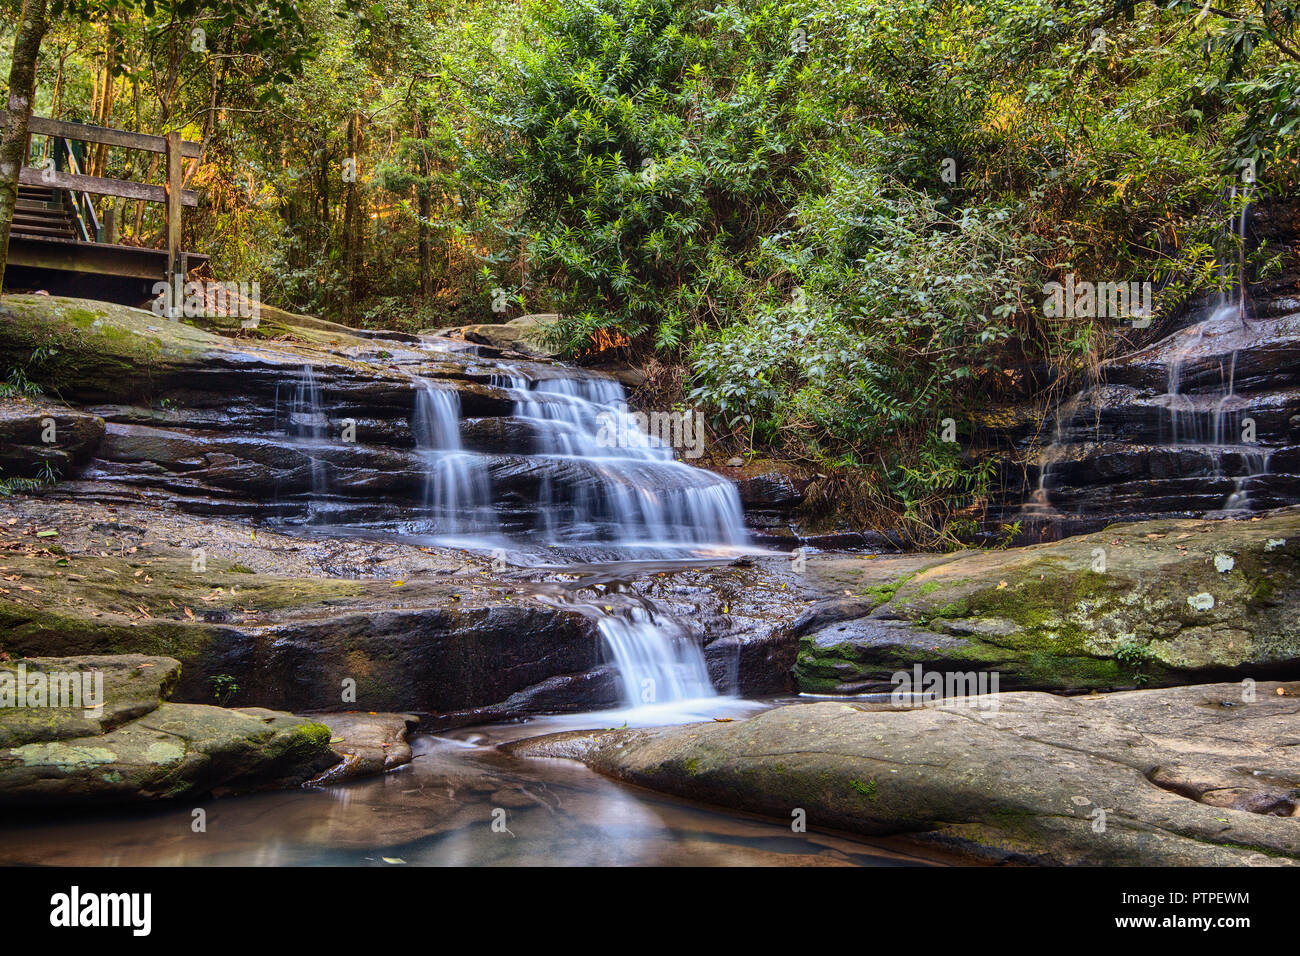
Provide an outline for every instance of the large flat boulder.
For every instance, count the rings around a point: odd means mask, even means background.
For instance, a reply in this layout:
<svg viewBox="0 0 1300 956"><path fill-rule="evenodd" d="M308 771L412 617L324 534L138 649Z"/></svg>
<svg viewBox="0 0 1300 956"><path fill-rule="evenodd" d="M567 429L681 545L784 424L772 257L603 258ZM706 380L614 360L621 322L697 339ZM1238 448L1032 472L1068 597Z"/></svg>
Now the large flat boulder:
<svg viewBox="0 0 1300 956"><path fill-rule="evenodd" d="M1300 662L1300 511L1294 507L1249 521L1166 520L1121 525L1045 545L934 558L927 567L881 581L873 561L861 560L855 588L852 562L841 558L825 565L835 572L831 579L815 559L809 561L808 578L837 596L823 599L801 625L795 676L801 690L830 693L888 689L892 674L918 663L937 667L999 672L1002 687L1078 690L1196 682L1228 676L1285 676Z"/></svg>
<svg viewBox="0 0 1300 956"><path fill-rule="evenodd" d="M507 747L515 755L575 758L610 776L682 797L869 836L902 835L1000 863L1123 865L1294 865L1300 858L1300 682L1205 685L1068 698L1033 692L992 695L903 710L884 704L817 703L782 706L747 720L644 730L574 732L527 740Z"/></svg>
<svg viewBox="0 0 1300 956"><path fill-rule="evenodd" d="M69 657L33 657L0 663L0 748L98 735L154 711L174 688L180 676L180 662L170 658L128 654ZM27 684L21 701L33 700L36 687L42 688L39 706L19 706L18 683ZM55 700L68 701L73 693L80 706L52 706ZM12 696L5 695L12 688Z"/></svg>
<svg viewBox="0 0 1300 956"><path fill-rule="evenodd" d="M300 784L341 760L330 747L330 729L313 720L259 708L229 709L207 705L163 703L148 714L100 735L27 743L0 749L0 806L37 806L137 802L239 792Z"/></svg>

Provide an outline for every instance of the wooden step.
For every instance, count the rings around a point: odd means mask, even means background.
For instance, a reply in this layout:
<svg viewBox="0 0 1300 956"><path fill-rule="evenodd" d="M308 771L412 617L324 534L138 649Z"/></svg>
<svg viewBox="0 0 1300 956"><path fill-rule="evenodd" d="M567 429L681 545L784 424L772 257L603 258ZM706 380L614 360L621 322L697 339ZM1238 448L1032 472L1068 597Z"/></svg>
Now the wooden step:
<svg viewBox="0 0 1300 956"><path fill-rule="evenodd" d="M52 202L57 201L57 197L53 188L24 186L20 184L18 187L18 198L47 202Z"/></svg>
<svg viewBox="0 0 1300 956"><path fill-rule="evenodd" d="M69 227L60 228L50 228L41 226L25 225L20 227L16 223L12 228L11 236L27 236L57 238L75 239L77 234Z"/></svg>
<svg viewBox="0 0 1300 956"><path fill-rule="evenodd" d="M33 225L70 227L74 227L74 220L67 215L49 214L36 214L21 212L16 212L12 222L17 223L21 222Z"/></svg>
<svg viewBox="0 0 1300 956"><path fill-rule="evenodd" d="M33 208L29 206L16 206L14 213L15 218L20 217L65 220L69 220L71 216L70 212L61 205L52 205L42 204Z"/></svg>
<svg viewBox="0 0 1300 956"><path fill-rule="evenodd" d="M26 211L35 213L40 212L51 212L62 215L66 214L66 206L60 202L48 202L25 199L18 199L14 208L16 212Z"/></svg>

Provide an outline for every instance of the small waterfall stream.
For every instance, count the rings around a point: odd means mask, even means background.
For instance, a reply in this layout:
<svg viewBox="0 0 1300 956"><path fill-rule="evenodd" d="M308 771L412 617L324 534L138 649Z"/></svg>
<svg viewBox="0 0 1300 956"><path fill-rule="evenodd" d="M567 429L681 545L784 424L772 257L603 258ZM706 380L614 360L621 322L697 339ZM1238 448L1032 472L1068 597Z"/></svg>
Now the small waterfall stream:
<svg viewBox="0 0 1300 956"><path fill-rule="evenodd" d="M699 647L671 621L655 620L648 611L637 608L624 617L608 616L598 619L598 628L620 676L624 705L631 709L659 704L675 704L717 697L708 675L704 657Z"/></svg>
<svg viewBox="0 0 1300 956"><path fill-rule="evenodd" d="M1036 486L1020 507L1018 516L1047 528L1065 512L1084 514L1080 506L1053 500L1055 469L1069 470L1077 500L1079 488L1093 481L1104 482L1108 473L1129 476L1129 486L1116 489L1130 498L1127 507L1141 511L1141 489L1134 477L1158 478L1165 483L1162 499L1149 505L1155 511L1234 517L1278 504L1277 500L1256 501L1256 491L1266 484L1273 450L1258 440L1250 397L1237 392L1238 355L1255 343L1247 317L1244 260L1246 213L1245 206L1225 230L1238 247L1238 280L1231 291L1220 296L1205 318L1132 355L1104 364L1096 381L1060 404L1051 412L1053 440L1039 447ZM1166 373L1162 395L1132 372L1127 375L1127 392L1113 392L1107 365L1120 364L1119 381L1126 381L1121 365L1129 361L1153 372L1163 366ZM1153 414L1147 423L1123 422L1116 413L1125 401L1132 407L1145 407ZM1123 463L1124 457L1146 459L1145 473ZM1173 484L1181 479L1189 488L1181 491ZM1238 200L1234 186L1230 202ZM1216 508L1214 495L1223 495Z"/></svg>
<svg viewBox="0 0 1300 956"><path fill-rule="evenodd" d="M1183 392L1188 365L1196 362L1199 349L1209 337L1231 337L1245 325L1244 301L1235 296L1232 301L1222 302L1207 320L1194 327L1179 348L1170 364L1167 394L1161 397L1169 412L1169 438L1172 444L1204 447L1213 462L1214 476L1231 478L1235 488L1215 513L1226 515L1251 511L1251 482L1267 474L1270 454L1268 449L1246 438L1251 422L1246 414L1249 403L1236 392L1235 385L1239 348L1233 348L1225 361L1218 362L1218 389L1193 393Z"/></svg>
<svg viewBox="0 0 1300 956"><path fill-rule="evenodd" d="M539 454L556 459L568 459L580 465L581 477L564 485L546 480L541 490L539 531L554 540L608 540L645 549L661 549L684 545L746 546L749 542L737 491L728 480L674 460L672 448L636 427L628 415L624 390L616 381L590 378L547 378L530 387L526 378L508 372L501 381L516 393L515 416L532 424L539 435Z"/></svg>
<svg viewBox="0 0 1300 956"><path fill-rule="evenodd" d="M307 506L307 520L318 522L328 519L320 505L320 499L329 493L328 465L323 458L313 452L313 446L320 446L328 440L329 422L322 406L321 391L311 364L304 364L295 383L291 385L291 396L288 401L283 427L284 433L306 448L305 453L310 463L311 496ZM275 414L277 427L280 427L280 398L277 390Z"/></svg>
<svg viewBox="0 0 1300 956"><path fill-rule="evenodd" d="M435 533L480 535L496 533L497 525L491 499L491 482L483 456L463 451L459 431L461 413L459 397L455 391L437 387L426 380L417 392L412 428L416 446L427 463L422 504L432 520Z"/></svg>

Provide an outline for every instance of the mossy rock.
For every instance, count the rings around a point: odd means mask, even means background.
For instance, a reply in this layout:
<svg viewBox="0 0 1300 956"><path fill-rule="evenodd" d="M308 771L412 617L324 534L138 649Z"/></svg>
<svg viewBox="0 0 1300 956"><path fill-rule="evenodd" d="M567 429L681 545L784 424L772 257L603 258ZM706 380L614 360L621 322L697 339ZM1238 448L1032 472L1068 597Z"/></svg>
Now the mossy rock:
<svg viewBox="0 0 1300 956"><path fill-rule="evenodd" d="M876 689L895 671L919 662L933 668L999 670L1005 687L1078 690L1186 683L1225 675L1268 676L1300 663L1300 509L1290 508L1250 521L1156 521L1113 526L1097 533L1021 549L969 553L861 590L873 603L870 613L802 635L795 676L801 689L818 692Z"/></svg>

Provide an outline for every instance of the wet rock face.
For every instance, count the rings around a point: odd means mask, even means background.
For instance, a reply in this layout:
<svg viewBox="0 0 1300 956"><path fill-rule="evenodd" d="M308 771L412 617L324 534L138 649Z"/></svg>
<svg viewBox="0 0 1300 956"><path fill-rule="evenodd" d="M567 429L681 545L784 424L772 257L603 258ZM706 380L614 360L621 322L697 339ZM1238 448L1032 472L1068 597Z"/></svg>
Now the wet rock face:
<svg viewBox="0 0 1300 956"><path fill-rule="evenodd" d="M290 316L268 326L275 338L237 338L123 307L51 296L6 298L7 321L0 324L0 360L28 363L33 379L85 408L84 418L102 430L53 454L67 460L60 492L95 501L152 501L189 512L385 533L440 535L461 539L501 534L537 545L559 537L577 542L739 543L745 536L741 506L730 483L674 460L672 449L608 441L603 420L624 393L613 379L510 352L441 337L374 338L330 324Z"/></svg>
<svg viewBox="0 0 1300 956"><path fill-rule="evenodd" d="M514 754L576 758L608 775L691 799L750 810L788 821L795 807L805 810L808 826L842 829L870 836L901 835L998 863L1117 865L1295 865L1300 859L1300 820L1293 815L1300 791L1295 729L1300 683L1258 683L1247 695L1238 683L1071 698L1021 692L915 709L863 704L818 703L784 706L744 721L655 729L558 734L507 745Z"/></svg>
<svg viewBox="0 0 1300 956"><path fill-rule="evenodd" d="M418 711L438 727L545 712L596 710L617 705L622 692L594 620L571 608L533 601L522 585L548 575L527 569L495 570L491 556L375 540L286 535L222 518L205 518L143 505L103 506L45 497L0 501L0 557L15 581L0 586L0 650L11 655L165 653L184 664L175 682L175 699L196 703L255 704L296 711ZM626 572L626 586L683 622L704 651L711 678L721 691L751 694L786 691L795 645L781 625L796 614L795 599L779 579L756 568L709 567L666 574L633 569Z"/></svg>
<svg viewBox="0 0 1300 956"><path fill-rule="evenodd" d="M218 629L209 645L197 655L180 692L197 696L214 675L238 674L245 699L272 702L278 707L294 710L363 706L368 710L412 709L433 714L462 711L507 699L558 674L579 674L601 664L601 640L582 617L521 605L517 607L468 607L461 611L432 607L385 611L370 609L351 614L337 613L320 620L290 621L254 630L228 626ZM355 696L346 693L355 685Z"/></svg>
<svg viewBox="0 0 1300 956"><path fill-rule="evenodd" d="M1017 432L1002 442L992 422L984 439L990 453L1003 456L1008 493L991 511L994 521L1021 521L1027 540L1045 539L1097 529L1109 521L1226 513L1241 516L1300 502L1300 313L1276 314L1283 299L1273 294L1244 322L1232 311L1206 309L1199 320L1140 351L1103 363L1094 384L1056 408L1035 436Z"/></svg>
<svg viewBox="0 0 1300 956"><path fill-rule="evenodd" d="M21 478L32 479L39 477L47 464L59 477L74 474L90 460L105 432L105 421L98 416L64 406L18 399L0 399L0 479Z"/></svg>
<svg viewBox="0 0 1300 956"><path fill-rule="evenodd" d="M12 500L0 505L0 544L8 572L21 580L0 594L0 649L13 656L165 652L181 661L183 670L172 678L178 700L209 703L230 687L229 704L253 703L288 710L339 710L453 712L494 704L558 675L578 675L604 664L595 624L575 612L545 607L511 595L512 587L487 579L491 558L425 550L414 545L290 537L215 518L206 520L144 507L106 509L76 501ZM39 529L59 532L51 539L36 538Z"/></svg>

